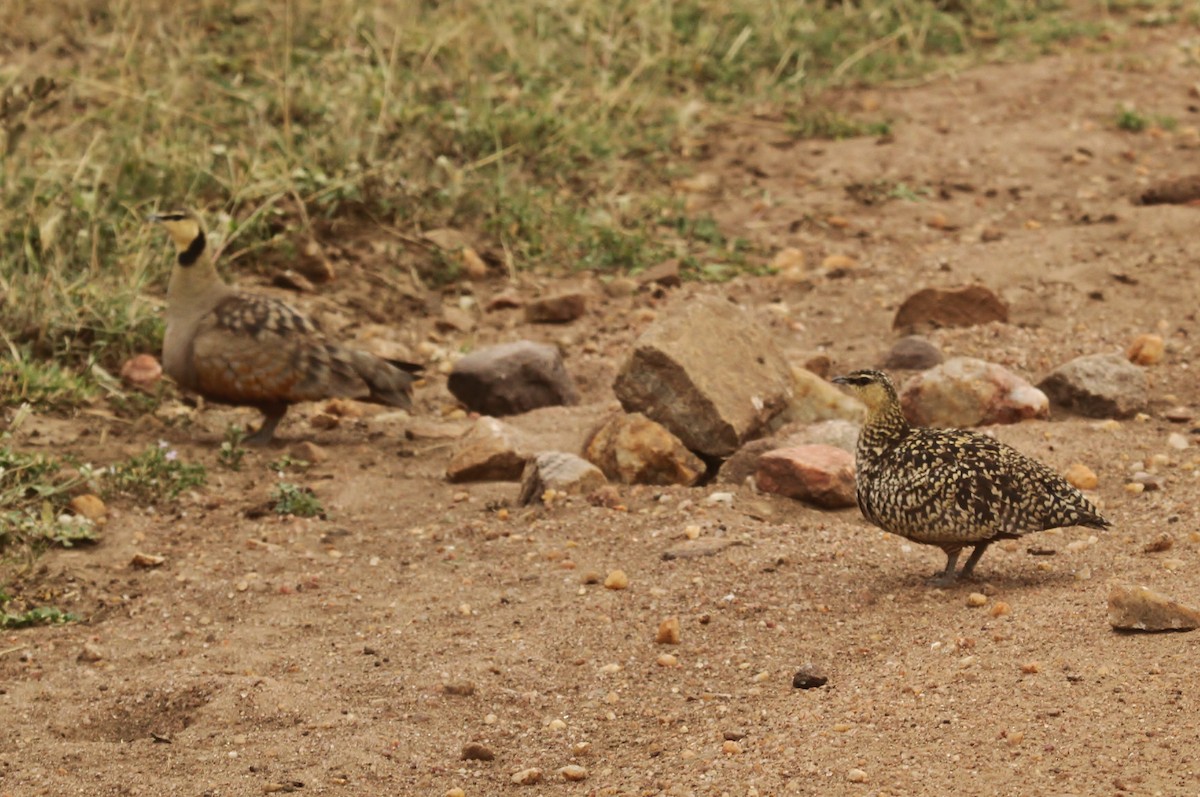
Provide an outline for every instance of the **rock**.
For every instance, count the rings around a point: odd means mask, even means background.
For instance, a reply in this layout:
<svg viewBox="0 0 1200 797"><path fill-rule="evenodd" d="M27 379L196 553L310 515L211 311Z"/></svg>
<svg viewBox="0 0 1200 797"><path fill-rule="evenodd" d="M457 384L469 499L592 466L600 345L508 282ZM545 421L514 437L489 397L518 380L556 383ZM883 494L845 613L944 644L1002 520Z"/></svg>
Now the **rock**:
<svg viewBox="0 0 1200 797"><path fill-rule="evenodd" d="M681 637L681 629L678 617L673 616L665 619L659 624L656 635L656 643L675 645L679 644Z"/></svg>
<svg viewBox="0 0 1200 797"><path fill-rule="evenodd" d="M475 424L459 441L455 447L446 470L446 476L452 482L493 481L514 481L521 478L529 455L524 447L524 441L516 430L499 420L486 416L478 419Z"/></svg>
<svg viewBox="0 0 1200 797"><path fill-rule="evenodd" d="M778 426L787 423L813 423L824 420L839 419L861 422L865 416L865 407L861 402L819 376L803 368L792 368L791 373L792 389L787 408L775 419Z"/></svg>
<svg viewBox="0 0 1200 797"><path fill-rule="evenodd" d="M495 759L495 754L489 747L477 742L468 742L463 746L460 757L464 760L491 761Z"/></svg>
<svg viewBox="0 0 1200 797"><path fill-rule="evenodd" d="M1138 198L1139 203L1144 205L1163 204L1188 204L1200 199L1200 175L1188 175L1183 177L1164 180L1156 182L1145 188Z"/></svg>
<svg viewBox="0 0 1200 797"><path fill-rule="evenodd" d="M288 454L295 460L306 462L312 465L320 464L328 460L329 456L325 449L310 441L303 441L292 446Z"/></svg>
<svg viewBox="0 0 1200 797"><path fill-rule="evenodd" d="M796 282L806 279L809 275L806 265L806 258L803 250L793 247L788 247L775 252L768 264L769 269L777 273L785 280Z"/></svg>
<svg viewBox="0 0 1200 797"><path fill-rule="evenodd" d="M475 683L467 681L444 683L442 687L442 692L447 695L465 697L475 695Z"/></svg>
<svg viewBox="0 0 1200 797"><path fill-rule="evenodd" d="M567 372L560 352L553 346L524 340L480 349L462 358L454 366L449 376L447 386L451 393L472 411L493 416L517 414L541 407L578 403L579 397L573 381Z"/></svg>
<svg viewBox="0 0 1200 797"><path fill-rule="evenodd" d="M1114 354L1095 354L1078 357L1060 366L1043 379L1039 386L1055 405L1084 416L1100 418L1122 418L1131 416L1144 409L1148 400L1148 382L1145 372L1122 356Z"/></svg>
<svg viewBox="0 0 1200 797"><path fill-rule="evenodd" d="M480 280L488 277L488 267L485 261L473 247L465 246L460 250L460 257L464 271L470 280Z"/></svg>
<svg viewBox="0 0 1200 797"><path fill-rule="evenodd" d="M83 663L95 663L101 661L105 658L104 652L98 645L93 642L85 642L80 652L77 657L77 661Z"/></svg>
<svg viewBox="0 0 1200 797"><path fill-rule="evenodd" d="M677 543L663 552L662 557L663 561L704 557L714 555L733 545L739 544L736 540L722 537L706 537L693 540L688 540Z"/></svg>
<svg viewBox="0 0 1200 797"><path fill-rule="evenodd" d="M132 567L149 569L158 567L165 563L166 560L165 556L149 554L142 552L135 552L130 561Z"/></svg>
<svg viewBox="0 0 1200 797"><path fill-rule="evenodd" d="M589 493L607 484L606 476L595 465L576 455L563 452L546 452L537 455L526 464L522 479L522 485L518 500L519 505L527 505L541 499L547 490L552 489L560 493L581 495Z"/></svg>
<svg viewBox="0 0 1200 797"><path fill-rule="evenodd" d="M1132 343L1127 351L1126 356L1132 363L1143 366L1156 364L1162 361L1165 353L1165 345L1162 337L1154 334L1140 334Z"/></svg>
<svg viewBox="0 0 1200 797"><path fill-rule="evenodd" d="M990 424L1014 423L1031 418L1046 418L1049 413L1049 401L1046 395L1025 380L999 365L972 358L958 357L908 380L901 392L901 402L909 421L921 426L962 427Z"/></svg>
<svg viewBox="0 0 1200 797"><path fill-rule="evenodd" d="M799 445L820 444L836 447L851 453L855 452L861 427L858 423L842 419L831 419L809 424L793 425L780 429L776 437L786 441L786 445L777 447L787 447Z"/></svg>
<svg viewBox="0 0 1200 797"><path fill-rule="evenodd" d="M534 785L540 783L543 777L542 769L534 768L527 768L514 773L511 777L511 782L518 785Z"/></svg>
<svg viewBox="0 0 1200 797"><path fill-rule="evenodd" d="M1167 447L1176 450L1186 450L1190 445L1188 438L1180 433L1173 432L1168 435L1167 442Z"/></svg>
<svg viewBox="0 0 1200 797"><path fill-rule="evenodd" d="M850 507L856 504L855 489L854 456L842 449L824 445L808 445L765 452L760 458L756 481L760 490L793 498L824 508Z"/></svg>
<svg viewBox="0 0 1200 797"><path fill-rule="evenodd" d="M290 290L303 293L315 292L315 286L311 280L298 272L291 269L286 269L275 274L272 278L272 285L286 290Z"/></svg>
<svg viewBox="0 0 1200 797"><path fill-rule="evenodd" d="M758 434L765 424L785 407L791 394L790 369L769 332L753 321L744 310L726 300L711 296L699 296L680 304L659 319L639 337L615 380L614 389L625 410L642 413L668 428L689 450L712 456L728 456L746 440Z"/></svg>
<svg viewBox="0 0 1200 797"><path fill-rule="evenodd" d="M161 379L163 371L158 359L152 355L143 353L134 356L123 363L120 369L120 377L127 384L139 390L150 391Z"/></svg>
<svg viewBox="0 0 1200 797"><path fill-rule="evenodd" d="M680 262L676 259L671 259L658 264L643 271L637 276L642 285L655 284L664 287L678 287L683 283L680 274Z"/></svg>
<svg viewBox="0 0 1200 797"><path fill-rule="evenodd" d="M490 299L485 306L486 311L491 312L509 309L517 309L524 306L524 301L516 291L508 290L497 294Z"/></svg>
<svg viewBox="0 0 1200 797"><path fill-rule="evenodd" d="M466 333L474 329L476 323L474 317L464 309L452 305L443 307L439 318L435 320L435 328L441 332L449 332Z"/></svg>
<svg viewBox="0 0 1200 797"><path fill-rule="evenodd" d="M526 320L531 323L568 323L579 318L585 313L587 304L587 295L582 292L570 292L536 299L528 303L525 308Z"/></svg>
<svg viewBox="0 0 1200 797"><path fill-rule="evenodd" d="M603 585L606 589L613 590L623 590L627 588L629 584L629 580L624 571L618 569L610 572L604 580Z"/></svg>
<svg viewBox="0 0 1200 797"><path fill-rule="evenodd" d="M923 371L938 365L943 362L943 355L940 349L926 338L915 335L910 335L900 339L894 344L885 357L882 365L883 369L911 370Z"/></svg>
<svg viewBox="0 0 1200 797"><path fill-rule="evenodd" d="M777 437L750 440L740 448L720 466L716 480L722 483L739 485L744 483L747 478L756 474L762 454L781 447L781 440Z"/></svg>
<svg viewBox="0 0 1200 797"><path fill-rule="evenodd" d="M911 331L935 328L975 326L995 321L1008 322L1008 305L989 289L981 285L972 285L956 289L926 288L908 297L898 310L893 322L893 329Z"/></svg>
<svg viewBox="0 0 1200 797"><path fill-rule="evenodd" d="M629 277L618 276L602 283L604 293L611 298L626 298L636 293L640 283Z"/></svg>
<svg viewBox="0 0 1200 797"><path fill-rule="evenodd" d="M1108 612L1110 625L1115 629L1126 631L1145 631L1192 630L1200 626L1200 611L1177 603L1146 587L1123 583L1112 583L1108 598Z"/></svg>
<svg viewBox="0 0 1200 797"><path fill-rule="evenodd" d="M685 447L682 442L665 427L639 412L614 416L596 430L584 446L585 457L599 467L609 479L627 484L678 485L692 486L705 474L705 463Z"/></svg>
<svg viewBox="0 0 1200 797"><path fill-rule="evenodd" d="M832 276L844 274L852 270L858 266L858 260L852 256L840 253L837 253L826 256L822 261L822 269L826 272L826 276Z"/></svg>
<svg viewBox="0 0 1200 797"><path fill-rule="evenodd" d="M1098 477L1092 469L1081 463L1073 463L1067 470L1064 475L1067 481L1076 488L1083 490L1088 490L1095 489L1098 485Z"/></svg>
<svg viewBox="0 0 1200 797"><path fill-rule="evenodd" d="M1172 535L1165 531L1160 533L1153 539L1144 545L1142 549L1144 553L1158 553L1170 550L1174 545L1174 539Z"/></svg>
<svg viewBox="0 0 1200 797"><path fill-rule="evenodd" d="M326 283L332 281L336 275L334 268L320 243L312 238L308 238L292 259L292 263L296 270L307 279L317 283Z"/></svg>
<svg viewBox="0 0 1200 797"><path fill-rule="evenodd" d="M101 498L93 494L83 494L72 498L67 507L75 514L97 523L102 522L106 517L108 512L107 507Z"/></svg>
<svg viewBox="0 0 1200 797"><path fill-rule="evenodd" d="M811 663L806 663L794 674L792 684L794 688L801 689L810 689L822 687L827 683L828 678L824 670Z"/></svg>
<svg viewBox="0 0 1200 797"><path fill-rule="evenodd" d="M576 782L585 780L588 776L588 771L585 767L575 764L570 764L559 769L559 774L567 781Z"/></svg>
<svg viewBox="0 0 1200 797"><path fill-rule="evenodd" d="M869 778L867 773L863 770L858 768L853 768L847 771L847 780L852 783L863 783L867 782Z"/></svg>

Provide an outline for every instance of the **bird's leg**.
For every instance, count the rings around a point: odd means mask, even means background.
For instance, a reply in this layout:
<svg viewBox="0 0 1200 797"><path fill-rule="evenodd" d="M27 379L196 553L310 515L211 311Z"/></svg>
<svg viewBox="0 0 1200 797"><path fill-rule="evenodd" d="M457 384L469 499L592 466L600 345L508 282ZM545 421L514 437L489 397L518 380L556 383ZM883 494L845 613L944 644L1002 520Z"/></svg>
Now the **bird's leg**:
<svg viewBox="0 0 1200 797"><path fill-rule="evenodd" d="M271 442L276 428L286 413L288 408L286 404L281 404L261 407L263 419L259 429L244 439L242 443L252 446L262 446Z"/></svg>
<svg viewBox="0 0 1200 797"><path fill-rule="evenodd" d="M931 579L930 583L939 587L947 587L952 585L956 582L957 576L955 569L961 548L946 548L945 550L947 557L946 565L942 572L936 575Z"/></svg>
<svg viewBox="0 0 1200 797"><path fill-rule="evenodd" d="M972 577L974 567L981 557L989 545L991 541L985 541L976 545L968 559L961 570L960 577L965 579Z"/></svg>

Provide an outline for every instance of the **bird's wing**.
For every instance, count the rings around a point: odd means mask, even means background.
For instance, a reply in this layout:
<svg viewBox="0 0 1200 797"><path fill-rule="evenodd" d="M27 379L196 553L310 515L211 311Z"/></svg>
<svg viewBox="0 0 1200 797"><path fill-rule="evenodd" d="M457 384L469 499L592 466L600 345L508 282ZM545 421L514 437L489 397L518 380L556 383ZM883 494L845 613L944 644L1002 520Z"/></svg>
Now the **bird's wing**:
<svg viewBox="0 0 1200 797"><path fill-rule="evenodd" d="M292 403L333 397L362 398L369 395L370 388L341 354L340 348L329 342L309 319L285 303L270 298L246 294L236 294L223 301L201 322L194 339L192 359L199 393L215 400L246 404Z"/></svg>

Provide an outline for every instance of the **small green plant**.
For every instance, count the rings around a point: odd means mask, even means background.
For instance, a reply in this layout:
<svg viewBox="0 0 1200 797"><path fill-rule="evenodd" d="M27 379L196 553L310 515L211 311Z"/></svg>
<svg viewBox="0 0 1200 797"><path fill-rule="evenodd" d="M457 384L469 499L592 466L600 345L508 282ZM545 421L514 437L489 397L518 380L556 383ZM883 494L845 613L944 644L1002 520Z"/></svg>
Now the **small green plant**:
<svg viewBox="0 0 1200 797"><path fill-rule="evenodd" d="M145 451L111 467L107 475L106 492L110 494L120 494L151 503L162 499L172 500L185 490L202 486L206 483L206 471L203 465L180 462L176 449L171 449L165 441L160 441L157 446L150 446Z"/></svg>
<svg viewBox="0 0 1200 797"><path fill-rule="evenodd" d="M279 482L272 491L273 511L281 515L292 515L300 517L324 517L324 510L320 502L310 488L300 486L287 482Z"/></svg>
<svg viewBox="0 0 1200 797"><path fill-rule="evenodd" d="M302 470L307 469L311 464L309 461L292 457L288 454L283 454L282 456L268 464L269 468L277 473L283 474L290 468Z"/></svg>
<svg viewBox="0 0 1200 797"><path fill-rule="evenodd" d="M24 402L41 409L67 409L83 405L95 395L95 386L82 376L51 361L33 359L22 355L11 359L0 359L0 405L18 406Z"/></svg>
<svg viewBox="0 0 1200 797"><path fill-rule="evenodd" d="M16 629L39 625L63 624L77 621L79 618L72 614L51 606L42 606L15 613L10 613L0 608L0 629Z"/></svg>
<svg viewBox="0 0 1200 797"><path fill-rule="evenodd" d="M248 450L242 444L245 438L244 430L239 425L232 425L227 428L224 440L218 452L218 461L226 468L233 471L241 470L242 461Z"/></svg>
<svg viewBox="0 0 1200 797"><path fill-rule="evenodd" d="M1116 119L1116 126L1121 130L1135 133L1144 131L1150 124L1149 120L1143 115L1132 109L1124 109L1119 112Z"/></svg>

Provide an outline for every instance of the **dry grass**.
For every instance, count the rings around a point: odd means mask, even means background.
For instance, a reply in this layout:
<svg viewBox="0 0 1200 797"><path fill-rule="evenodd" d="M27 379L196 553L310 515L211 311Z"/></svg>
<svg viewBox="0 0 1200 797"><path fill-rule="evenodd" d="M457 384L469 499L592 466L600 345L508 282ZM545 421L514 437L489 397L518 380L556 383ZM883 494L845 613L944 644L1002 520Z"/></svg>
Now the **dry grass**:
<svg viewBox="0 0 1200 797"><path fill-rule="evenodd" d="M187 205L203 209L223 243L226 265L287 256L297 239L322 218L351 218L409 237L436 226L465 229L485 240L515 268L639 269L669 255L682 256L697 274L724 275L757 261L705 219L690 219L669 188L671 179L688 173L714 127L731 115L774 107L799 135L855 134L887 120L849 120L824 114L817 98L829 86L886 80L1033 49L1098 27L1057 3L1033 0L890 0L863 4L745 0L653 0L642 2L515 0L378 3L310 0L175 3L162 0L9 0L0 7L0 95L4 96L0 213L0 335L19 357L112 368L127 353L158 348L158 305L167 254L140 221L153 207ZM454 263L426 252L417 268L434 281L454 278Z"/></svg>

